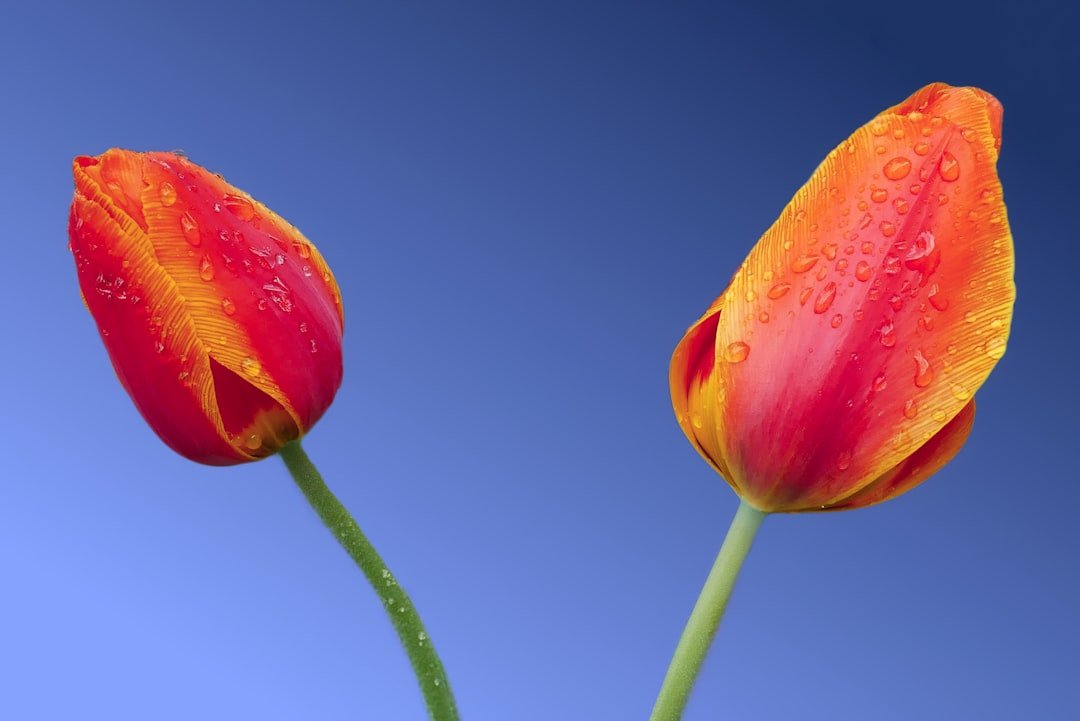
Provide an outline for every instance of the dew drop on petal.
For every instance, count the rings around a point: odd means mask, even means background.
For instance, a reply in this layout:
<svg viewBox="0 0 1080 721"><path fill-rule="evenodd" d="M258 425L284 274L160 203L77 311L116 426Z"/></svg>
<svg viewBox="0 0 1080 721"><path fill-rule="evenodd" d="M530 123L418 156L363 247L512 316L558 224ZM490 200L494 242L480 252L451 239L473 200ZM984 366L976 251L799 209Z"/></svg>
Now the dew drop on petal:
<svg viewBox="0 0 1080 721"><path fill-rule="evenodd" d="M159 187L159 195L162 205L167 207L175 204L177 199L177 194L173 185L168 182L163 182Z"/></svg>
<svg viewBox="0 0 1080 721"><path fill-rule="evenodd" d="M256 434L250 434L245 440L244 444L247 449L252 450L258 450L262 446L262 442L260 436Z"/></svg>
<svg viewBox="0 0 1080 721"><path fill-rule="evenodd" d="M903 410L904 417L910 420L915 418L918 413L918 408L917 403L912 399L908 399L905 403Z"/></svg>
<svg viewBox="0 0 1080 721"><path fill-rule="evenodd" d="M886 178L896 181L905 178L910 172L912 165L909 159L901 156L897 156L887 162L884 166L882 172Z"/></svg>
<svg viewBox="0 0 1080 721"><path fill-rule="evenodd" d="M858 280L863 282L868 281L872 274L872 270L868 262L864 260L860 260L856 266L855 275Z"/></svg>
<svg viewBox="0 0 1080 721"><path fill-rule="evenodd" d="M244 373L245 374L253 377L259 375L261 367L258 361L251 357L245 357L241 363L241 368Z"/></svg>
<svg viewBox="0 0 1080 721"><path fill-rule="evenodd" d="M948 307L949 301L941 295L939 287L937 284L933 284L930 288L928 294L928 299L931 305L938 311L945 311Z"/></svg>
<svg viewBox="0 0 1080 721"><path fill-rule="evenodd" d="M226 315L231 316L236 313L236 305L231 299L226 297L222 299L221 303L223 311Z"/></svg>
<svg viewBox="0 0 1080 721"><path fill-rule="evenodd" d="M215 274L214 267L208 255L204 255L201 260L199 270L200 279L207 282L213 280Z"/></svg>
<svg viewBox="0 0 1080 721"><path fill-rule="evenodd" d="M895 326L890 322L886 322L880 329L880 339L882 346L890 348L896 345L896 341Z"/></svg>
<svg viewBox="0 0 1080 721"><path fill-rule="evenodd" d="M837 456L836 466L839 471L845 471L851 466L852 455L850 451L843 451Z"/></svg>
<svg viewBox="0 0 1080 721"><path fill-rule="evenodd" d="M1006 347L1006 341L1004 337L997 337L987 341L984 348L986 355L992 359L996 360L1003 357Z"/></svg>
<svg viewBox="0 0 1080 721"><path fill-rule="evenodd" d="M918 142L914 147L914 152L919 155L926 155L929 151L929 145L925 142Z"/></svg>
<svg viewBox="0 0 1080 721"><path fill-rule="evenodd" d="M735 341L727 346L724 355L725 360L729 363L740 363L747 359L750 352L750 347L747 343L740 341Z"/></svg>
<svg viewBox="0 0 1080 721"><path fill-rule="evenodd" d="M772 286L769 290L768 296L774 300L782 298L787 295L787 291L792 289L792 283L779 283L776 285Z"/></svg>
<svg viewBox="0 0 1080 721"><path fill-rule="evenodd" d="M843 319L843 314L836 314L831 318L830 324L832 328L839 328L842 323Z"/></svg>
<svg viewBox="0 0 1080 721"><path fill-rule="evenodd" d="M249 221L255 216L255 210L253 204L248 198L238 195L229 193L225 195L223 201L224 206L238 218L244 221Z"/></svg>
<svg viewBox="0 0 1080 721"><path fill-rule="evenodd" d="M814 267L820 257L816 255L804 255L793 261L791 267L794 273L803 273L808 271Z"/></svg>
<svg viewBox="0 0 1080 721"><path fill-rule="evenodd" d="M921 350L916 350L914 357L916 368L914 381L916 386L920 388L925 388L933 381L934 375L930 363Z"/></svg>
<svg viewBox="0 0 1080 721"><path fill-rule="evenodd" d="M815 300L814 307L815 314L823 314L831 307L836 295L836 282L829 282L824 287Z"/></svg>
<svg viewBox="0 0 1080 721"><path fill-rule="evenodd" d="M186 241L193 247L198 247L201 243L201 236L198 225L194 218L190 212L185 212L180 219L181 230Z"/></svg>
<svg viewBox="0 0 1080 721"><path fill-rule="evenodd" d="M876 376L873 380L871 388L875 392L880 392L886 388L887 382L885 374L881 373Z"/></svg>
<svg viewBox="0 0 1080 721"><path fill-rule="evenodd" d="M888 193L886 189L882 188L874 188L871 192L870 196L872 201L876 203L883 203L887 201L888 197Z"/></svg>
<svg viewBox="0 0 1080 721"><path fill-rule="evenodd" d="M942 179L948 182L956 181L959 177L960 173L959 163L955 156L946 150L942 156L938 170Z"/></svg>

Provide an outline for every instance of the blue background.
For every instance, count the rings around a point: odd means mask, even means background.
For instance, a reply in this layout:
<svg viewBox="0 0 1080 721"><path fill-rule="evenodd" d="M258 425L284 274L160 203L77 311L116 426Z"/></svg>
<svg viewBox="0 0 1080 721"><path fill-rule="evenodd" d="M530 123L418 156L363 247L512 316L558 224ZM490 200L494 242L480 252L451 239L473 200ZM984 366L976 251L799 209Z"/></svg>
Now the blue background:
<svg viewBox="0 0 1080 721"><path fill-rule="evenodd" d="M475 3L70 3L0 9L0 215L5 243L2 366L6 463L0 490L0 719L422 719L423 709L405 658L377 599L301 498L277 459L229 470L201 467L176 457L150 433L119 386L78 292L65 232L72 156L120 147L183 150L300 226L332 263L346 301L346 383L305 446L412 594L442 654L466 720L646 719L672 650L736 506L736 498L686 443L669 407L666 364L676 342L828 150L880 110L933 80L983 86L1007 108L1001 170L1016 244L1019 298L1009 351L982 392L974 434L960 456L931 482L887 505L848 514L767 518L685 718L689 719L1078 719L1077 420L1076 244L1078 240L1077 11L1033 4L770 4L724 9L685 4Z"/></svg>

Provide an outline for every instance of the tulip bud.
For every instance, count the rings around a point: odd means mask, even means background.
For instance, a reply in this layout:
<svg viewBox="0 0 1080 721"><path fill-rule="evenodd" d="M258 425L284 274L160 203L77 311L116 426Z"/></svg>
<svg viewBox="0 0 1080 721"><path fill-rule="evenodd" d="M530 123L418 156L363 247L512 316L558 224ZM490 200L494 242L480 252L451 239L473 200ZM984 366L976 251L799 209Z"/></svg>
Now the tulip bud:
<svg viewBox="0 0 1080 721"><path fill-rule="evenodd" d="M753 249L724 292L686 334L675 350L670 373L672 401L681 427L697 450L751 506L766 512L781 512L860 507L892 498L922 482L954 456L967 438L974 416L973 396L1005 351L1015 294L1012 240L996 168L1001 136L1002 105L985 91L932 84L875 118L831 152Z"/></svg>
<svg viewBox="0 0 1080 721"><path fill-rule="evenodd" d="M307 432L329 406L341 382L343 317L338 287L322 257L301 233L259 202L179 154L112 149L97 157L78 156L73 163L76 190L69 217L69 237L84 301L93 316L120 381L147 422L170 447L191 460L214 465L227 465L264 458Z"/></svg>

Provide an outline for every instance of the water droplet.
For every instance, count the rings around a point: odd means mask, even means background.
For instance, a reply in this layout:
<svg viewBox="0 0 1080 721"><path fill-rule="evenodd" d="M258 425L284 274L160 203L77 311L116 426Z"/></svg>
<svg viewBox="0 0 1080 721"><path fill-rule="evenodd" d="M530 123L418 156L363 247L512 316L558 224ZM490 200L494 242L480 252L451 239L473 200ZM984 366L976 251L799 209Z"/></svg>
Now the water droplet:
<svg viewBox="0 0 1080 721"><path fill-rule="evenodd" d="M779 282L770 288L767 294L770 299L779 299L789 292L792 287L790 283L784 282Z"/></svg>
<svg viewBox="0 0 1080 721"><path fill-rule="evenodd" d="M177 194L173 185L168 182L163 182L159 187L159 194L162 205L167 207L174 205L177 199Z"/></svg>
<svg viewBox="0 0 1080 721"><path fill-rule="evenodd" d="M960 171L959 163L955 156L948 151L944 151L938 169L942 179L948 182L956 181L959 177Z"/></svg>
<svg viewBox="0 0 1080 721"><path fill-rule="evenodd" d="M887 384L887 380L885 374L881 373L876 376L873 380L871 388L875 392L881 392L886 388Z"/></svg>
<svg viewBox="0 0 1080 721"><path fill-rule="evenodd" d="M872 201L879 203L884 203L888 198L888 193L886 189L882 188L873 188L870 195Z"/></svg>
<svg viewBox="0 0 1080 721"><path fill-rule="evenodd" d="M925 155L929 152L930 146L925 142L918 142L914 147L914 152L919 155Z"/></svg>
<svg viewBox="0 0 1080 721"><path fill-rule="evenodd" d="M938 284L933 284L930 288L928 294L928 299L931 305L938 311L945 311L948 307L949 301L941 296Z"/></svg>
<svg viewBox="0 0 1080 721"><path fill-rule="evenodd" d="M836 466L839 471L847 470L851 466L852 455L850 451L843 451L837 456Z"/></svg>
<svg viewBox="0 0 1080 721"><path fill-rule="evenodd" d="M905 403L903 410L904 417L910 420L916 418L918 411L917 403L912 399L908 399Z"/></svg>
<svg viewBox="0 0 1080 721"><path fill-rule="evenodd" d="M831 307L836 295L836 286L835 282L828 282L819 294L814 303L814 313L821 314L825 312Z"/></svg>
<svg viewBox="0 0 1080 721"><path fill-rule="evenodd" d="M799 301L800 305L805 305L812 293L813 289L809 287L803 289L800 293L799 297Z"/></svg>
<svg viewBox="0 0 1080 721"><path fill-rule="evenodd" d="M894 275L900 272L901 268L901 262L899 257L893 254L888 254L885 259L883 267L884 272L889 275Z"/></svg>
<svg viewBox="0 0 1080 721"><path fill-rule="evenodd" d="M165 345L159 340L155 342L155 352L159 354L163 353L165 349Z"/></svg>
<svg viewBox="0 0 1080 721"><path fill-rule="evenodd" d="M261 311L265 311L268 306L268 304L265 298L260 298L257 302L257 309Z"/></svg>
<svg viewBox="0 0 1080 721"><path fill-rule="evenodd" d="M868 281L872 274L872 270L868 262L861 260L857 265L855 271L855 275L858 280L863 282Z"/></svg>
<svg viewBox="0 0 1080 721"><path fill-rule="evenodd" d="M759 322L764 324L770 322L770 316L768 312L762 311L758 317Z"/></svg>
<svg viewBox="0 0 1080 721"><path fill-rule="evenodd" d="M886 178L896 181L904 178L909 174L912 166L911 162L907 157L897 156L887 162L884 166L882 171Z"/></svg>
<svg viewBox="0 0 1080 721"><path fill-rule="evenodd" d="M839 328L842 323L843 319L843 314L836 314L831 318L830 324L832 328Z"/></svg>
<svg viewBox="0 0 1080 721"><path fill-rule="evenodd" d="M226 297L222 299L221 303L223 311L226 315L231 316L236 313L236 308L235 304L231 299Z"/></svg>
<svg viewBox="0 0 1080 721"><path fill-rule="evenodd" d="M208 282L212 280L214 277L215 272L214 267L208 255L204 255L201 260L199 270L199 274L201 279Z"/></svg>
<svg viewBox="0 0 1080 721"><path fill-rule="evenodd" d="M255 434L250 434L245 440L244 444L247 449L252 450L258 450L262 445L262 441L259 435Z"/></svg>
<svg viewBox="0 0 1080 721"><path fill-rule="evenodd" d="M897 213L903 215L907 213L909 209L909 204L907 200L903 198L896 198L893 202L893 206Z"/></svg>
<svg viewBox="0 0 1080 721"><path fill-rule="evenodd" d="M253 377L259 375L261 368L260 363L255 359L251 357L245 357L241 363L241 368L244 373L245 374Z"/></svg>
<svg viewBox="0 0 1080 721"><path fill-rule="evenodd" d="M310 342L310 352L313 354L317 353L317 343L315 339L311 339Z"/></svg>
<svg viewBox="0 0 1080 721"><path fill-rule="evenodd" d="M951 392L956 399L962 401L967 401L971 395L969 390L963 385L955 382L951 387Z"/></svg>
<svg viewBox="0 0 1080 721"><path fill-rule="evenodd" d="M756 292L752 288L746 290L745 297L747 302L752 303L756 298Z"/></svg>
<svg viewBox="0 0 1080 721"><path fill-rule="evenodd" d="M828 243L823 246L822 251L826 258L830 261L834 260L836 257L838 249L838 245L835 243Z"/></svg>
<svg viewBox="0 0 1080 721"><path fill-rule="evenodd" d="M976 132L973 128L967 127L961 128L961 134L964 140L968 142L972 142L976 140L977 136Z"/></svg>
<svg viewBox="0 0 1080 721"><path fill-rule="evenodd" d="M996 360L1003 357L1006 347L1006 339L1003 337L996 337L987 341L984 348L986 355L992 359Z"/></svg>
<svg viewBox="0 0 1080 721"><path fill-rule="evenodd" d="M727 346L725 350L724 357L728 363L739 363L746 360L750 352L750 347L747 343L740 341L735 341Z"/></svg>
<svg viewBox="0 0 1080 721"><path fill-rule="evenodd" d="M307 333L308 331L308 323L305 321L303 321L299 323L299 331L302 333Z"/></svg>
<svg viewBox="0 0 1080 721"><path fill-rule="evenodd" d="M189 212L185 212L180 219L180 223L183 235L187 242L194 247L198 247L201 243L201 237L198 225L194 218Z"/></svg>
<svg viewBox="0 0 1080 721"><path fill-rule="evenodd" d="M238 218L243 221L249 221L255 216L255 210L253 204L248 198L234 194L225 194L223 201L225 207Z"/></svg>
<svg viewBox="0 0 1080 721"><path fill-rule="evenodd" d="M889 297L888 302L894 311L900 311L903 306L903 301L900 295L894 294Z"/></svg>
<svg viewBox="0 0 1080 721"><path fill-rule="evenodd" d="M808 271L814 267L820 257L816 255L805 255L793 260L791 267L794 273L803 273Z"/></svg>
<svg viewBox="0 0 1080 721"><path fill-rule="evenodd" d="M914 381L916 386L920 388L926 388L933 380L934 374L929 361L923 354L921 350L915 350L914 359L916 365L916 369Z"/></svg>
<svg viewBox="0 0 1080 721"><path fill-rule="evenodd" d="M882 345L889 348L894 347L896 343L896 335L894 325L890 322L885 322L880 329L880 340Z"/></svg>

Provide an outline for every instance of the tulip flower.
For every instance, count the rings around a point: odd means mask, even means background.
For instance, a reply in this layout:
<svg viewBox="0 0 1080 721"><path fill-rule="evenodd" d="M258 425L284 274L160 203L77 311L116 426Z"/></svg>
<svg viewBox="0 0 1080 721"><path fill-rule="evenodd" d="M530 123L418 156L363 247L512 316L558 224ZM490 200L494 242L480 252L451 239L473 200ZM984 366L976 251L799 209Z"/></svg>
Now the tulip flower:
<svg viewBox="0 0 1080 721"><path fill-rule="evenodd" d="M308 431L329 406L342 380L342 312L338 287L324 259L307 239L268 208L182 156L172 153L140 153L113 149L97 157L80 156L74 160L75 196L71 209L69 231L83 297L96 322L119 379L150 426L174 450L195 461L219 465L255 460L271 454Z"/></svg>
<svg viewBox="0 0 1080 721"><path fill-rule="evenodd" d="M308 501L379 592L411 660L433 719L455 721L458 715L440 662L428 637L416 611L356 522L327 487L298 442L327 410L341 384L343 315L340 293L330 269L315 247L294 227L247 194L179 154L112 149L97 157L79 156L74 161L75 193L69 216L69 236L83 299L95 321L118 377L146 421L164 442L186 458L205 464L225 465L254 461L279 452Z"/></svg>
<svg viewBox="0 0 1080 721"><path fill-rule="evenodd" d="M677 420L693 446L742 498L740 509L678 650L652 718L678 719L741 563L764 514L858 508L894 498L926 480L955 456L970 432L974 416L974 395L1005 351L1015 293L1012 242L996 167L1001 141L1002 105L988 93L975 88L956 88L938 83L925 87L900 104L886 110L833 150L758 242L721 295L683 337L671 358L670 389Z"/></svg>

